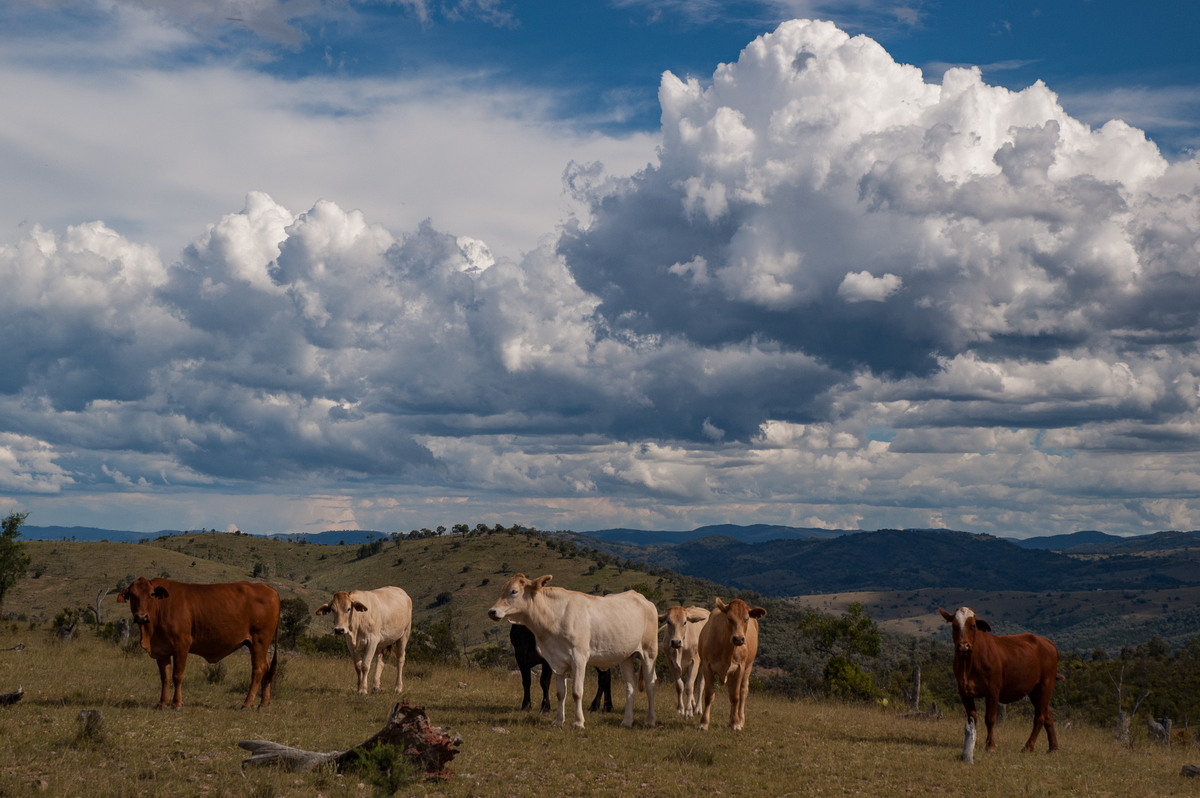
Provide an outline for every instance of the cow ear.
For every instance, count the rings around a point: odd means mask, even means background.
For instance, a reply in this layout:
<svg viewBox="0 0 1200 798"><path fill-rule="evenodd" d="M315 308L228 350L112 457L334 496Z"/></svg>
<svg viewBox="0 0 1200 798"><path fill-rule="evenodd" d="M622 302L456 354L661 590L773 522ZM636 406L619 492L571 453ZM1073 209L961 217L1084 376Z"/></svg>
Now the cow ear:
<svg viewBox="0 0 1200 798"><path fill-rule="evenodd" d="M163 599L168 597L169 595L168 591L162 586L156 586L152 594L156 598Z"/></svg>
<svg viewBox="0 0 1200 798"><path fill-rule="evenodd" d="M116 599L118 603L127 603L129 596L129 592L127 587L126 589L119 591Z"/></svg>
<svg viewBox="0 0 1200 798"><path fill-rule="evenodd" d="M990 625L987 621L980 619L976 618L975 625L977 629L990 633L992 629Z"/></svg>
<svg viewBox="0 0 1200 798"><path fill-rule="evenodd" d="M955 616L941 608L939 608L938 611L947 623L953 623Z"/></svg>
<svg viewBox="0 0 1200 798"><path fill-rule="evenodd" d="M552 575L543 575L532 582L532 587L537 590L542 588L553 579Z"/></svg>
<svg viewBox="0 0 1200 798"><path fill-rule="evenodd" d="M707 620L709 616L709 611L700 608L692 607L687 612L687 620L692 623L699 623Z"/></svg>
<svg viewBox="0 0 1200 798"><path fill-rule="evenodd" d="M660 623L665 623L668 617L668 612L660 612L658 615L658 619Z"/></svg>
<svg viewBox="0 0 1200 798"><path fill-rule="evenodd" d="M718 610L723 611L727 606L719 597L715 597L715 608Z"/></svg>
<svg viewBox="0 0 1200 798"><path fill-rule="evenodd" d="M325 604L316 609L315 614L318 615L328 615L331 611L331 607L329 604Z"/></svg>
<svg viewBox="0 0 1200 798"><path fill-rule="evenodd" d="M759 607L754 607L749 610L749 616L753 618L759 618L764 617L767 613L766 609Z"/></svg>
<svg viewBox="0 0 1200 798"><path fill-rule="evenodd" d="M355 611L360 612L366 612L368 608L362 603L358 601L353 601L351 606Z"/></svg>

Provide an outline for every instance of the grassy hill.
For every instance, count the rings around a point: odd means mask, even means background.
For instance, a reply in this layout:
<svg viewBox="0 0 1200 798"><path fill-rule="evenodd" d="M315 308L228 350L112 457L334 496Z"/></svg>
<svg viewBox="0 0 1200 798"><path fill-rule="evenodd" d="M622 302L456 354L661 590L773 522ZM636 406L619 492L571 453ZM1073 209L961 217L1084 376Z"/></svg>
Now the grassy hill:
<svg viewBox="0 0 1200 798"><path fill-rule="evenodd" d="M554 585L589 592L617 592L638 584L664 607L671 603L699 603L709 607L718 589L699 580L658 574L589 559L575 546L556 547L555 541L518 533L469 534L382 542L357 546L328 546L269 539L250 535L213 532L170 536L138 543L29 541L25 544L31 559L30 576L17 582L4 601L4 613L47 622L63 609L93 605L101 591L113 590L139 576L163 576L189 582L223 582L259 578L275 587L284 599L298 595L313 609L326 602L334 591L394 585L404 588L414 600L414 623L424 623L450 615L464 648L507 637L507 629L485 617L505 579L520 571L532 576L553 574ZM123 610L111 595L100 603L106 620ZM329 621L313 620L316 631Z"/></svg>

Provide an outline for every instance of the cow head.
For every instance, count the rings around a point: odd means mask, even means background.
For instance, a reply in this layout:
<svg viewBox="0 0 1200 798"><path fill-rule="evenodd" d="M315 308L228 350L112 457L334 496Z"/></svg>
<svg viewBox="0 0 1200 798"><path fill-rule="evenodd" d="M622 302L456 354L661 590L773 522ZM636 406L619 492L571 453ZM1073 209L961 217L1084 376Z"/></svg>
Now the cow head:
<svg viewBox="0 0 1200 798"><path fill-rule="evenodd" d="M129 604L134 623L141 629L141 646L149 652L150 646L150 639L156 625L158 602L169 597L169 591L162 585L153 585L145 577L140 577L117 594L117 602Z"/></svg>
<svg viewBox="0 0 1200 798"><path fill-rule="evenodd" d="M728 618L731 629L731 641L734 646L741 646L745 644L747 627L751 618L757 619L766 616L766 609L759 607L750 608L743 599L735 599L726 605L718 596L716 600L716 609L724 614Z"/></svg>
<svg viewBox="0 0 1200 798"><path fill-rule="evenodd" d="M505 583L496 602L488 611L488 616L494 621L499 621L507 618L512 622L520 622L537 593L552 579L552 575L545 575L530 581L523 573L519 573Z"/></svg>
<svg viewBox="0 0 1200 798"><path fill-rule="evenodd" d="M352 600L349 593L345 591L337 591L333 596L329 603L323 605L315 611L315 615L325 615L333 613L334 617L333 632L337 635L343 635L349 632L354 612L367 612L368 608L359 601Z"/></svg>
<svg viewBox="0 0 1200 798"><path fill-rule="evenodd" d="M659 614L659 620L666 628L665 642L672 649L679 649L683 647L687 623L701 623L707 620L709 616L709 611L696 607L691 607L686 609L681 606L675 606L666 611Z"/></svg>
<svg viewBox="0 0 1200 798"><path fill-rule="evenodd" d="M976 631L991 632L990 624L986 621L977 618L973 610L967 607L960 607L953 615L943 609L938 610L947 623L952 624L952 634L955 651L960 653L969 654L976 646Z"/></svg>

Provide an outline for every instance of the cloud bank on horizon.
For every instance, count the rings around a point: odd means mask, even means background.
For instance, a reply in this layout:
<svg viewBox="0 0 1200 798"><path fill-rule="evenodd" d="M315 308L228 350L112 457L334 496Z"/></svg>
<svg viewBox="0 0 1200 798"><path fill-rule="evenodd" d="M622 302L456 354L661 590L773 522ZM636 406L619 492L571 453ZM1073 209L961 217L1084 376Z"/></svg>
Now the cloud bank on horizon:
<svg viewBox="0 0 1200 798"><path fill-rule="evenodd" d="M852 36L830 22L792 20L757 38L708 77L662 75L657 157L642 169L576 159L566 168L562 223L521 254L495 254L485 232L426 221L396 230L360 210L327 199L299 209L249 185L244 207L215 219L177 256L99 222L29 229L0 248L5 343L0 359L0 509L33 509L29 523L113 526L123 514L142 528L237 525L250 532L313 531L345 525L387 530L463 522L529 523L544 528L679 528L726 521L840 528L943 527L1021 536L1094 528L1117 533L1200 527L1200 274L1200 160L1166 158L1141 130L1116 120L1093 128L1065 112L1055 92L1039 82L1019 92L987 83L977 68L952 68L935 84L864 35ZM379 166L359 152L358 172Z"/></svg>

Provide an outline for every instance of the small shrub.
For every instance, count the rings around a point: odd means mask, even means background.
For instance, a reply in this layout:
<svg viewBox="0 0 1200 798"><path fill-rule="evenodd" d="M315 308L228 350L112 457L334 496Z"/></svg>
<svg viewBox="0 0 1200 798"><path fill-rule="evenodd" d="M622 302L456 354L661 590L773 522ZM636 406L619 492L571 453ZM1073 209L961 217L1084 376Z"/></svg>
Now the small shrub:
<svg viewBox="0 0 1200 798"><path fill-rule="evenodd" d="M417 781L419 776L416 768L410 759L398 747L389 745L378 745L366 751L359 752L353 766L364 781L374 785L383 795L393 795Z"/></svg>

